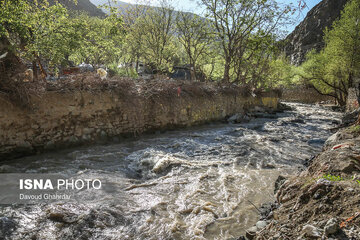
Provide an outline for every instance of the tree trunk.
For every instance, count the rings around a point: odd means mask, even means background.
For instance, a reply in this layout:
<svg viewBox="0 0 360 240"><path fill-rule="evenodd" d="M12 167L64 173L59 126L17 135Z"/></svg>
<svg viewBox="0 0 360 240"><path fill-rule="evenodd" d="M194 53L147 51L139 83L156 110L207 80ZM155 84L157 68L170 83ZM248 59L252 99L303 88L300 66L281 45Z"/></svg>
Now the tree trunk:
<svg viewBox="0 0 360 240"><path fill-rule="evenodd" d="M191 76L191 81L196 81L197 79L196 74L197 76L196 71L196 69L195 64L192 64L190 68Z"/></svg>
<svg viewBox="0 0 360 240"><path fill-rule="evenodd" d="M12 49L11 43L9 41L6 36L0 36L0 55L7 53L5 57L4 58L0 60L0 72L2 73L6 73L7 75L11 75L16 71L18 71L24 68L24 66L21 62L19 58L15 55Z"/></svg>
<svg viewBox="0 0 360 240"><path fill-rule="evenodd" d="M33 77L36 81L38 78L38 70L36 60L33 60L32 63Z"/></svg>
<svg viewBox="0 0 360 240"><path fill-rule="evenodd" d="M139 58L140 57L136 56L136 60L135 71L137 74L139 71Z"/></svg>
<svg viewBox="0 0 360 240"><path fill-rule="evenodd" d="M228 83L230 82L230 63L229 59L226 59L224 71L223 82Z"/></svg>
<svg viewBox="0 0 360 240"><path fill-rule="evenodd" d="M339 91L338 91L336 95L337 95L338 104L341 106L345 106L346 105L347 93L345 94Z"/></svg>

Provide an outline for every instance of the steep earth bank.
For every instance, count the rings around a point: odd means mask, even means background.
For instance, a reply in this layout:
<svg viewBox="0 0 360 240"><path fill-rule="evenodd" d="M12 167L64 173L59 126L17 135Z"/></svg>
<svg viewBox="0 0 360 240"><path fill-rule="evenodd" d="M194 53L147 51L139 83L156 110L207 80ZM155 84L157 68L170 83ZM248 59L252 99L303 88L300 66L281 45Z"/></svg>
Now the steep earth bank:
<svg viewBox="0 0 360 240"><path fill-rule="evenodd" d="M329 138L326 142L323 148L323 152L308 161L309 166L307 170L296 176L280 176L275 184L276 203L266 205L262 210L262 219L257 223L257 227L254 227L248 230L247 235L248 239L360 239L360 135L360 125L353 125L349 127L341 130Z"/></svg>

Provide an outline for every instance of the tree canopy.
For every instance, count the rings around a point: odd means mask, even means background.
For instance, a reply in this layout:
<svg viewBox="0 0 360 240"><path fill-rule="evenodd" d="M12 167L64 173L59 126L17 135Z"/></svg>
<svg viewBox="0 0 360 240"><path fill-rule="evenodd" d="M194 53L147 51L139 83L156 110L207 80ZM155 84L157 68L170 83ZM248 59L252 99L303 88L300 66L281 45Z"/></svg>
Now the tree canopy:
<svg viewBox="0 0 360 240"><path fill-rule="evenodd" d="M276 87L289 81L275 77L287 75L279 68L286 62L279 52L277 29L281 28L292 10L289 6L279 6L275 0L202 0L198 2L206 8L206 15L202 17L192 13L175 11L169 2L163 0L158 8L140 4L124 9L109 7L107 16L103 18L89 16L85 13L73 12L58 4L51 5L45 0L32 1L20 0L0 0L2 11L0 15L0 30L2 42L6 44L6 49L19 59L33 66L34 71L40 68L48 73L55 74L62 68L74 63L78 64L83 62L108 67L118 74L134 76L138 71L139 65L145 65L154 73L170 74L175 66L186 66L190 69L192 80L209 80L245 85L251 88L261 88Z"/></svg>

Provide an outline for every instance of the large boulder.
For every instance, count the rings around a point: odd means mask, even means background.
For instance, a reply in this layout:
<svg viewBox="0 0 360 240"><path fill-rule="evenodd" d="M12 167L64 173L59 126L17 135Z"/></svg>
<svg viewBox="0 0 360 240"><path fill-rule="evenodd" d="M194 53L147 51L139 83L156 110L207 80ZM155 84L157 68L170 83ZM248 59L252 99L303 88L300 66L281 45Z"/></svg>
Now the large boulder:
<svg viewBox="0 0 360 240"><path fill-rule="evenodd" d="M248 115L242 113L239 113L235 114L227 119L228 122L231 123L236 123L249 122L250 118Z"/></svg>

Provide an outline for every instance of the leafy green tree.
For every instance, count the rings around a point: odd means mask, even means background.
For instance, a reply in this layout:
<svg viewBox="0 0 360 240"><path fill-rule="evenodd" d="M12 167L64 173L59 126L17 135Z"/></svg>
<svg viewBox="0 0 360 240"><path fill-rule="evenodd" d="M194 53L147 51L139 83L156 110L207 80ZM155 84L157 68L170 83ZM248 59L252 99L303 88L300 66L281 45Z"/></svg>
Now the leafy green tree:
<svg viewBox="0 0 360 240"><path fill-rule="evenodd" d="M238 53L234 59L234 73L236 77L235 82L239 83L244 86L247 85L252 88L259 88L263 87L268 79L269 75L270 67L270 61L274 56L276 49L275 44L276 38L270 35L266 36L262 36L257 34L254 34L248 37L247 43L248 49L244 49L243 47L239 47L236 52Z"/></svg>
<svg viewBox="0 0 360 240"><path fill-rule="evenodd" d="M56 65L63 61L65 55L76 47L77 35L75 30L71 27L69 23L67 10L63 6L56 4L50 7L47 0L37 1L14 0L16 1L1 0L0 3L2 10L0 14L0 30L1 42L7 42L6 51L23 58L32 61L35 78L37 75L37 66L39 66L43 73L46 74L40 60L42 56L52 65Z"/></svg>
<svg viewBox="0 0 360 240"><path fill-rule="evenodd" d="M57 66L62 65L67 65L69 55L78 48L82 40L78 30L78 25L74 24L69 18L68 10L58 3L52 6L45 8L37 13L36 15L32 16L33 20L30 25L30 29L32 29L31 39L28 43L24 53L27 59L31 59L32 53L38 60L41 56L41 59L47 62L49 67L57 71Z"/></svg>
<svg viewBox="0 0 360 240"><path fill-rule="evenodd" d="M201 67L202 72L204 73L207 81L215 81L219 82L223 79L224 71L224 59L222 56L221 47L219 43L218 42L214 42L209 46L210 50L207 55L205 55L200 59Z"/></svg>
<svg viewBox="0 0 360 240"><path fill-rule="evenodd" d="M155 8L151 8L147 10L145 16L139 18L136 24L137 29L140 33L142 37L142 42L141 42L144 52L143 56L146 62L151 65L154 69L159 71L166 72L170 70L172 66L172 58L176 51L174 43L173 45L174 37L174 9L166 2L161 2L161 7Z"/></svg>
<svg viewBox="0 0 360 240"><path fill-rule="evenodd" d="M135 71L138 72L140 62L144 62L145 60L144 52L145 52L142 42L145 32L141 29L140 18L146 15L147 10L150 9L148 5L135 4L135 5L129 7L123 10L124 28L126 32L125 40L121 50L122 54L121 59L121 63L124 63L128 65L135 63ZM128 68L125 69L128 70Z"/></svg>
<svg viewBox="0 0 360 240"><path fill-rule="evenodd" d="M80 15L77 17L72 19L73 26L81 37L79 46L70 56L71 59L78 63L83 62L95 64L102 64L111 63L118 60L121 54L121 49L125 35L122 25L122 20L115 12L105 19L101 19L96 17L91 17L85 14Z"/></svg>
<svg viewBox="0 0 360 240"><path fill-rule="evenodd" d="M122 20L117 12L111 11L109 16L104 19L94 17L90 17L84 14L76 15L70 15L67 9L58 3L50 6L47 0L30 1L22 0L0 0L0 5L3 9L0 13L0 30L1 44L3 49L16 55L33 63L33 70L36 75L38 65L44 74L45 72L41 63L45 61L49 67L56 71L60 65L66 66L69 62L69 58L79 62L83 61L98 64L102 64L113 61L119 57L124 34L122 26Z"/></svg>
<svg viewBox="0 0 360 240"><path fill-rule="evenodd" d="M360 0L351 0L345 7L340 19L334 22L332 27L333 29L325 33L325 44L326 42L325 52L332 60L328 66L331 75L336 75L344 81L348 83L348 87L353 85L354 75L358 75L360 68Z"/></svg>
<svg viewBox="0 0 360 240"><path fill-rule="evenodd" d="M299 74L298 69L297 67L290 64L284 55L281 55L269 60L269 72L267 72L267 78L263 86L265 88L269 88L269 89L282 87L280 88L296 85L299 83L299 79L298 74Z"/></svg>
<svg viewBox="0 0 360 240"><path fill-rule="evenodd" d="M187 56L187 62L190 64L192 73L191 76L192 80L196 80L198 77L198 67L201 68L201 60L207 59L206 58L210 53L210 47L212 44L214 37L213 31L210 26L210 23L207 19L201 18L199 16L185 12L179 12L176 21L177 32L178 38L180 42L184 48Z"/></svg>
<svg viewBox="0 0 360 240"><path fill-rule="evenodd" d="M206 7L207 15L212 21L217 34L217 39L221 42L223 53L224 63L224 71L223 82L230 82L230 80L241 81L242 76L247 66L247 62L263 43L259 40L265 39L272 34L281 21L291 9L287 7L282 10L274 0L201 0L200 2ZM255 38L257 43L253 45Z"/></svg>
<svg viewBox="0 0 360 240"><path fill-rule="evenodd" d="M47 1L42 1L36 2L32 4L28 1L22 0L0 0L0 36L1 48L0 50L5 52L9 55L2 61L5 61L7 69L14 70L18 68L21 64L19 60L17 52L20 50L25 51L28 45L34 38L33 31L31 27L34 22L34 18L39 12L39 7L46 8L48 5ZM36 58L36 53L33 53L33 58ZM18 59L17 61L14 59Z"/></svg>
<svg viewBox="0 0 360 240"><path fill-rule="evenodd" d="M179 42L178 33L176 28L177 16L182 13L175 12L172 6L167 1L162 1L160 7L151 7L145 4L132 6L126 9L123 15L124 17L124 25L127 33L126 40L122 49L122 63L128 63L128 65L135 63L134 67L137 72L139 63L142 62L151 67L154 72L170 72L173 66L184 64L186 61L186 54L184 46Z"/></svg>

